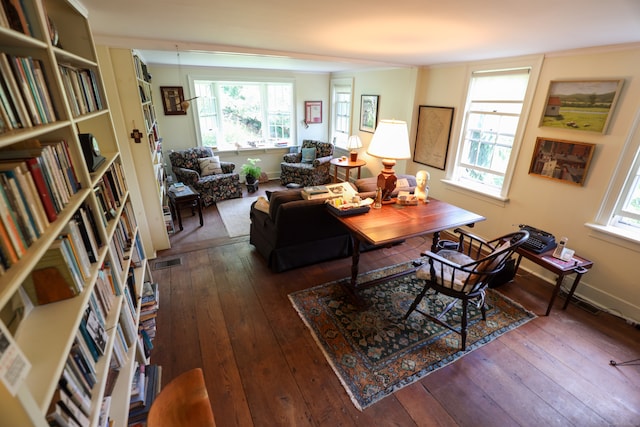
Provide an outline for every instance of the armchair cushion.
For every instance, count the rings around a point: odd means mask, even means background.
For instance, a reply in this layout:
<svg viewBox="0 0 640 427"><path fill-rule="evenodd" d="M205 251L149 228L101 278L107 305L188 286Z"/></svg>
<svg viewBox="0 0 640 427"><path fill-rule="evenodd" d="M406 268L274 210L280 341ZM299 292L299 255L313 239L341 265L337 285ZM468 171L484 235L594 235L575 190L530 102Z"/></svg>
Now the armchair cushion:
<svg viewBox="0 0 640 427"><path fill-rule="evenodd" d="M199 165L201 172L201 176L205 176L219 174L223 173L222 171L221 164L220 160L218 156L213 156L211 157L206 157L198 159Z"/></svg>
<svg viewBox="0 0 640 427"><path fill-rule="evenodd" d="M312 147L308 147L310 148L302 148L301 151L302 163L313 163L314 160L316 160L316 149Z"/></svg>

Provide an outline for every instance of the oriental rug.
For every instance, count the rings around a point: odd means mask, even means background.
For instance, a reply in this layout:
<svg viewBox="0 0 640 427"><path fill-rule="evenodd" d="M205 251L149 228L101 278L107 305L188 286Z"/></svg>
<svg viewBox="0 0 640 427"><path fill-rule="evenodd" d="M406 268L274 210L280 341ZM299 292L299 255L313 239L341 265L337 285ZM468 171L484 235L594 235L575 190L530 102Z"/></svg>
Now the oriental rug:
<svg viewBox="0 0 640 427"><path fill-rule="evenodd" d="M289 294L290 300L316 341L356 407L362 410L396 391L445 366L537 316L491 288L486 293L487 321L483 321L479 310L474 303L469 304L469 322L466 351L460 351L460 335L433 322L414 311L406 321L402 319L415 297L422 288L422 281L410 274L388 280L360 291L361 296L365 302L365 309L355 306L338 281L328 283ZM363 274L357 280L367 281L409 269L412 263L405 263ZM430 293L424 298L420 306L422 310L431 311L431 307L443 307L451 300L446 295ZM447 321L459 324L461 306L460 301L447 317Z"/></svg>

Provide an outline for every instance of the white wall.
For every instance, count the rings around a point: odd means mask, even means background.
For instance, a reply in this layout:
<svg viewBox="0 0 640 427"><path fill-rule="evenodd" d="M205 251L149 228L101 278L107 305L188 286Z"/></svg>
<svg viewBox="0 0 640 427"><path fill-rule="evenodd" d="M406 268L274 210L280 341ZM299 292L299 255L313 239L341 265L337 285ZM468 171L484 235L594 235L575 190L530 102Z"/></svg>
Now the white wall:
<svg viewBox="0 0 640 427"><path fill-rule="evenodd" d="M520 223L527 223L551 232L558 237L565 236L569 238L568 246L595 263L591 271L584 276L576 293L598 305L626 318L640 322L640 292L635 267L640 249L603 240L584 225L595 218L640 105L640 46L636 45L622 48L581 51L547 56L544 61L530 116L528 120L509 195L509 201L503 204L457 190L441 182L446 172L412 162L407 168L411 173L426 168L431 174L430 195L484 215L488 220L476 225L476 232L486 237L493 237L513 229ZM624 88L605 135L594 132L539 127L550 81L565 79L606 79L625 78ZM537 136L573 141L593 143L597 146L584 186L574 186L527 174ZM429 105L455 107L455 116L462 114L465 92L465 81L468 71L466 63L421 70L416 105ZM453 161L460 129L456 129L452 136L447 164ZM522 265L551 280L556 280L550 274L528 262ZM565 279L570 287L572 277Z"/></svg>

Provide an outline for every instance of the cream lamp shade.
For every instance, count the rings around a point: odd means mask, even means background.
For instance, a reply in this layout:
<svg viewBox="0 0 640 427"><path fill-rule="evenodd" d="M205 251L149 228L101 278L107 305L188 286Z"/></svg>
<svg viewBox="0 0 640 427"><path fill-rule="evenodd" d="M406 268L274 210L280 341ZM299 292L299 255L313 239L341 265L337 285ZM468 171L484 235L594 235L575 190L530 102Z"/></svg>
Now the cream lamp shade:
<svg viewBox="0 0 640 427"><path fill-rule="evenodd" d="M353 135L348 138L348 140L347 147L350 152L350 160L353 162L357 161L357 157L358 153L357 150L363 146L360 137L357 135Z"/></svg>
<svg viewBox="0 0 640 427"><path fill-rule="evenodd" d="M408 134L408 129L405 121L393 120L381 120L376 129L371 142L367 150L368 154L382 159L383 169L378 177L378 181L377 185L382 189L384 200L390 201L392 192L395 188L397 178L393 169L398 159L410 159L411 155Z"/></svg>

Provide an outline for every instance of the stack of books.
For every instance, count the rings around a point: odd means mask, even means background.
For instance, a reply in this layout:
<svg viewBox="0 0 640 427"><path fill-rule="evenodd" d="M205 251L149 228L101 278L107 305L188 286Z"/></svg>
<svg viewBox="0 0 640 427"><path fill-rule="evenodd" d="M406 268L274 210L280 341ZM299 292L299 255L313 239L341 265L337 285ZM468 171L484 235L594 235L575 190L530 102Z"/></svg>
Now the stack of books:
<svg viewBox="0 0 640 427"><path fill-rule="evenodd" d="M332 197L333 195L325 185L318 186L312 186L303 188L301 192L302 197L306 200L327 199Z"/></svg>
<svg viewBox="0 0 640 427"><path fill-rule="evenodd" d="M139 336L145 356L148 358L153 347L152 341L155 337L156 331L156 319L159 306L159 299L158 284L156 283L144 282L141 300L141 305L139 329Z"/></svg>
<svg viewBox="0 0 640 427"><path fill-rule="evenodd" d="M131 388L131 395L128 424L130 425L146 421L149 410L152 404L160 390L161 384L161 367L157 365L152 364L148 365L139 365L135 373Z"/></svg>

